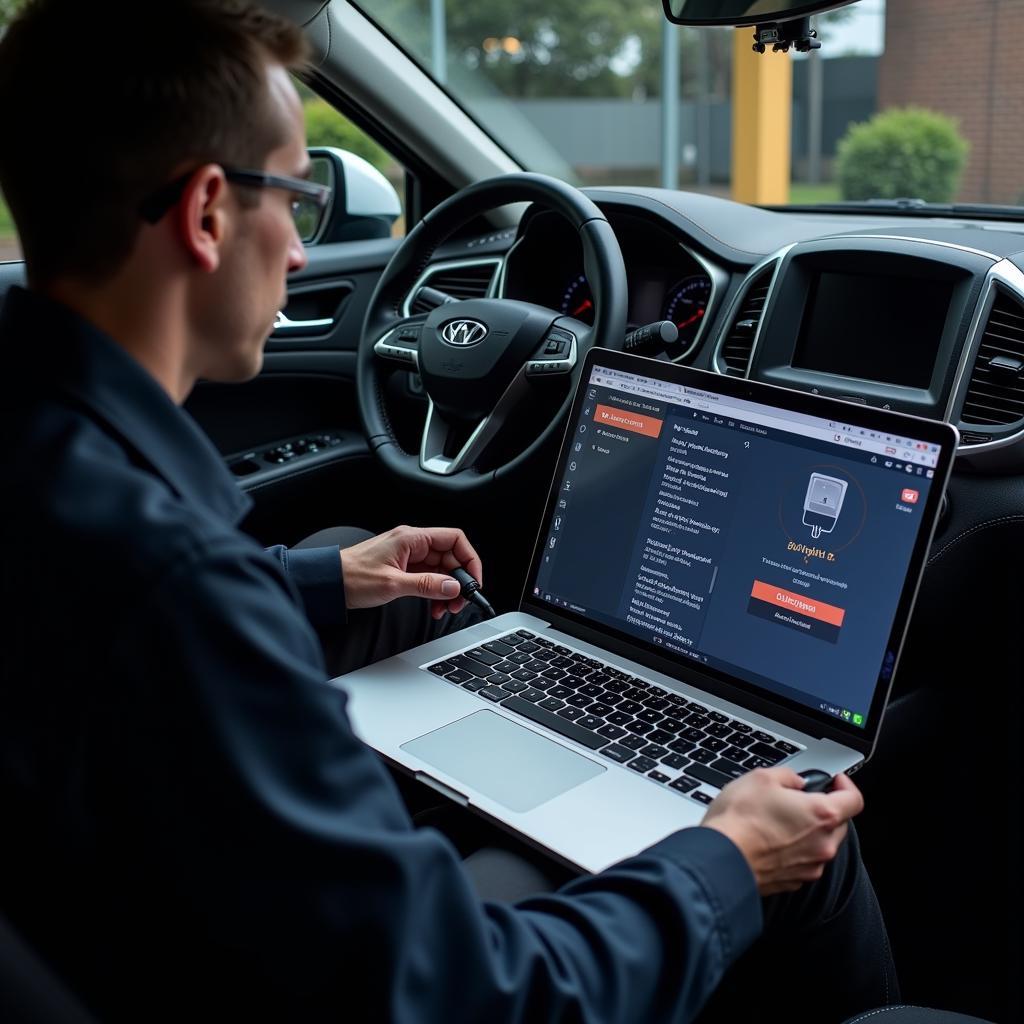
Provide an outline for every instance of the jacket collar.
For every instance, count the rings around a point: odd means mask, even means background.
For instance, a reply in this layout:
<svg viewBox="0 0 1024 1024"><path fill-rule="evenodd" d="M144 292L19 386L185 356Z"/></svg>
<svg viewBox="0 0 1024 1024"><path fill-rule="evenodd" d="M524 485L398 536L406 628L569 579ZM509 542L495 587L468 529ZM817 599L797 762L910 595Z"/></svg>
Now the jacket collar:
<svg viewBox="0 0 1024 1024"><path fill-rule="evenodd" d="M23 394L61 393L71 396L148 464L178 496L238 524L251 507L251 500L242 493L218 451L189 414L179 407L153 377L117 342L68 308L33 291L12 286L0 316L0 344L11 374L6 385Z"/></svg>

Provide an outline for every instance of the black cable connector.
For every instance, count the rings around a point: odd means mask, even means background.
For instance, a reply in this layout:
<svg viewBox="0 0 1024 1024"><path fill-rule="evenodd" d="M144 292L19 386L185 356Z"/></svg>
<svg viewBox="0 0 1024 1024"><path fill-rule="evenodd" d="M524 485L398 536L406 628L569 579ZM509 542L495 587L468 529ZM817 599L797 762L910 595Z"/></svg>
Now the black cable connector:
<svg viewBox="0 0 1024 1024"><path fill-rule="evenodd" d="M480 584L461 566L450 571L450 575L460 584L462 597L477 606L487 618L494 618L496 613L493 607L480 591Z"/></svg>

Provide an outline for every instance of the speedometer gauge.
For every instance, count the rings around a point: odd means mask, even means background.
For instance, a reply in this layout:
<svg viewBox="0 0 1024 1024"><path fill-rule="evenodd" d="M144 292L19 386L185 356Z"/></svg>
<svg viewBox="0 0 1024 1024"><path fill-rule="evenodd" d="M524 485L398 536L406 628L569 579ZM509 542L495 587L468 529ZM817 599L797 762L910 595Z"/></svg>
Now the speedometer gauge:
<svg viewBox="0 0 1024 1024"><path fill-rule="evenodd" d="M704 275L695 275L684 278L671 288L667 294L663 315L664 319L672 321L676 326L679 332L678 346L683 349L688 348L697 336L704 318L712 287L711 279Z"/></svg>
<svg viewBox="0 0 1024 1024"><path fill-rule="evenodd" d="M579 274L567 283L563 292L560 303L560 312L571 316L588 324L593 324L594 306L592 292L584 274Z"/></svg>

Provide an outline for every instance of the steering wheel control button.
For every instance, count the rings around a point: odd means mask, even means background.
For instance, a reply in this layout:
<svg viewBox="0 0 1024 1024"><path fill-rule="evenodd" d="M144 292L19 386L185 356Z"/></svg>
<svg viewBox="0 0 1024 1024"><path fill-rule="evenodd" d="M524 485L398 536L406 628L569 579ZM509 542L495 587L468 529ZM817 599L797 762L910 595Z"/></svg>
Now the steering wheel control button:
<svg viewBox="0 0 1024 1024"><path fill-rule="evenodd" d="M543 342L526 366L526 375L532 377L540 375L563 374L570 373L576 363L575 352L576 337L570 332L553 326L545 336Z"/></svg>
<svg viewBox="0 0 1024 1024"><path fill-rule="evenodd" d="M405 363L414 364L416 360L414 351L410 349L400 346L383 346L384 353L392 358Z"/></svg>
<svg viewBox="0 0 1024 1024"><path fill-rule="evenodd" d="M530 376L552 374L560 372L565 372L565 367L561 361L545 361L537 360L528 364L526 373Z"/></svg>
<svg viewBox="0 0 1024 1024"><path fill-rule="evenodd" d="M421 325L413 324L393 328L374 344L374 351L380 358L399 362L419 370L418 344L421 336Z"/></svg>

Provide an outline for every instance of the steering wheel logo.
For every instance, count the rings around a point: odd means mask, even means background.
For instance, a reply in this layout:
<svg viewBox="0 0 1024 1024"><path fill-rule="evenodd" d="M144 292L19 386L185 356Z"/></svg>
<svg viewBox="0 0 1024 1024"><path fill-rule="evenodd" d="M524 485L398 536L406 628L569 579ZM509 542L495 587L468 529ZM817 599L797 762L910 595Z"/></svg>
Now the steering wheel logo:
<svg viewBox="0 0 1024 1024"><path fill-rule="evenodd" d="M479 321L471 319L458 319L447 322L440 327L440 334L443 341L448 344L457 347L469 347L479 343L488 335L488 329L486 325Z"/></svg>

